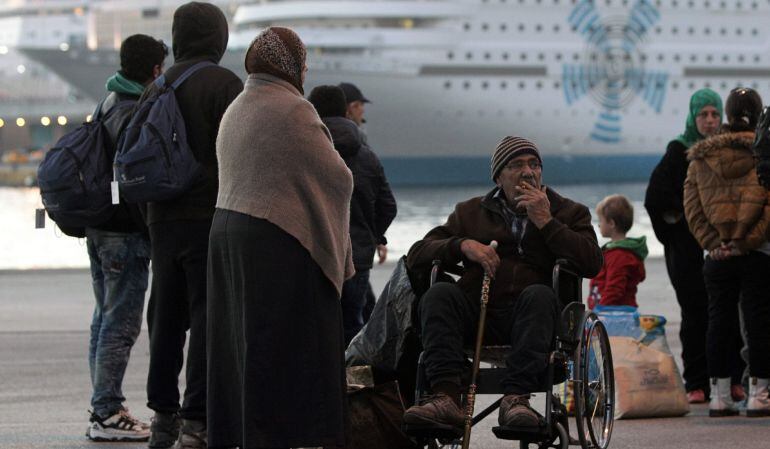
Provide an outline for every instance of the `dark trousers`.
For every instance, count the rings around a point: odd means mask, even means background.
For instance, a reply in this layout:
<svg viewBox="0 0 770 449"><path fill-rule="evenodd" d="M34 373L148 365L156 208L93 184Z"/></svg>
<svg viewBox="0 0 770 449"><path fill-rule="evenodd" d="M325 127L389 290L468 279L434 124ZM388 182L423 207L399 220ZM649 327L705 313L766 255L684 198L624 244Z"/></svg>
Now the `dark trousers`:
<svg viewBox="0 0 770 449"><path fill-rule="evenodd" d="M152 224L150 228L152 263L152 294L148 306L147 318L150 338L150 362L147 385L148 407L156 412L167 413L179 412L184 419L205 421L206 415L206 270L210 221L177 221ZM184 347L188 328L190 332L186 371L186 386L183 403L180 410L178 383L184 360Z"/></svg>
<svg viewBox="0 0 770 449"><path fill-rule="evenodd" d="M368 289L366 295L366 300L363 312L363 316L364 324L368 322L373 310L376 303L377 299L373 291L371 284L369 284Z"/></svg>
<svg viewBox="0 0 770 449"><path fill-rule="evenodd" d="M364 308L366 304L366 297L369 284L370 270L357 270L354 276L344 282L341 295L341 304L343 320L345 343L346 347L364 325Z"/></svg>
<svg viewBox="0 0 770 449"><path fill-rule="evenodd" d="M707 351L710 376L722 378L732 376L734 372L734 362L741 347L734 344L734 336L740 333L738 310L740 305L744 316L749 352L749 368L751 376L763 378L770 378L770 298L770 256L753 251L746 255L717 261L707 258L704 265L704 275L709 296L709 326L707 340Z"/></svg>
<svg viewBox="0 0 770 449"><path fill-rule="evenodd" d="M510 344L512 349L506 361L508 374L501 383L505 394L524 394L544 390L548 356L553 348L559 310L558 302L552 288L542 285L532 285L525 289L509 308L494 308L488 305L484 344ZM437 283L428 290L419 302L419 310L427 378L432 386L442 382L450 382L459 385L465 364L464 347L474 346L478 323L480 304L467 298L460 288L450 283Z"/></svg>
<svg viewBox="0 0 770 449"><path fill-rule="evenodd" d="M679 335L682 346L683 374L686 390L691 391L701 389L709 394L709 387L706 352L706 335L708 327L708 297L703 278L703 251L695 239L689 232L685 231L671 237L664 245L664 249L667 271L681 309L681 323Z"/></svg>

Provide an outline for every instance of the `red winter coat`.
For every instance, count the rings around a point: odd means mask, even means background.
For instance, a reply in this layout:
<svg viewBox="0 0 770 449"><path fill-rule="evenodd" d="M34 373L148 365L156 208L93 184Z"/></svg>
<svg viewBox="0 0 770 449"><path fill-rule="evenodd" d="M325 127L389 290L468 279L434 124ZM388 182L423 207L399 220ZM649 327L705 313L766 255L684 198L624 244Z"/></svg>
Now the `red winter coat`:
<svg viewBox="0 0 770 449"><path fill-rule="evenodd" d="M591 280L588 302L589 308L593 309L597 305L624 305L638 307L636 300L637 285L645 279L646 275L644 264L641 258L631 250L622 248L612 248L604 251L604 264L598 275Z"/></svg>

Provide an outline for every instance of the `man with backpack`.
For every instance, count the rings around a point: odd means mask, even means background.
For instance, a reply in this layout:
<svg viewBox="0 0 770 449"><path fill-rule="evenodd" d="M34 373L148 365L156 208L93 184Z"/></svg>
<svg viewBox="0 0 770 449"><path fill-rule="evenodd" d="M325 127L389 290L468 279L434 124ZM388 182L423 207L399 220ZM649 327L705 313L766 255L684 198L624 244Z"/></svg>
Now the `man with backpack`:
<svg viewBox="0 0 770 449"><path fill-rule="evenodd" d="M173 141L184 138L200 168L201 175L186 191L171 199L147 202L145 219L150 231L153 267L152 294L148 306L148 323L150 338L150 364L147 383L148 407L155 411L149 444L150 448L164 448L176 444L180 448L205 448L207 444L206 417L207 364L206 359L206 274L209 234L218 192L217 166L215 143L221 118L229 104L243 89L243 82L231 71L217 65L226 50L229 35L226 18L219 8L209 3L191 2L179 7L174 14L172 29L172 46L175 62L165 73L164 86L171 86L180 79L185 80L174 88L176 103L184 123L185 136L174 135ZM178 380L184 360L183 349L188 328L190 332L186 371L186 386L181 407ZM143 98L158 98L160 88L154 84L147 89ZM201 67L202 61L209 64Z"/></svg>
<svg viewBox="0 0 770 449"><path fill-rule="evenodd" d="M121 202L118 206L110 206L110 217L102 223L85 227L84 233L86 238L96 303L92 321L89 354L90 373L93 389L90 423L86 435L90 439L98 441L146 441L149 436L149 426L133 417L123 405L122 382L132 347L140 333L145 294L148 283L148 267L150 255L150 245L146 229L138 218L136 207ZM110 92L98 108L92 121L100 122L104 133L103 148L97 149L105 152L109 162L113 159L118 138L130 119L134 107L145 87L161 74L164 60L169 52L164 42L145 35L137 34L129 37L122 43L120 51L121 69L107 81L106 88ZM111 175L111 167L107 164L105 177Z"/></svg>

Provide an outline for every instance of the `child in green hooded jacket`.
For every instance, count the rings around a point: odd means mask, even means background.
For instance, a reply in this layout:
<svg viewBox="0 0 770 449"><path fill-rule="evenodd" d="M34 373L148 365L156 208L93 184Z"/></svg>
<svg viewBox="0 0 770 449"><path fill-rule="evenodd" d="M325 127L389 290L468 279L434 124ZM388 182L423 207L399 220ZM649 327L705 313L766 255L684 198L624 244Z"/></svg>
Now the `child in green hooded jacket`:
<svg viewBox="0 0 770 449"><path fill-rule="evenodd" d="M633 223L633 208L628 199L621 195L610 195L602 200L597 206L596 211L599 218L599 228L602 236L611 240L602 247L604 258L604 264L598 275L591 280L588 304L591 309L597 306L620 305L638 307L636 300L637 285L646 278L644 260L648 253L645 236L630 238L626 235Z"/></svg>

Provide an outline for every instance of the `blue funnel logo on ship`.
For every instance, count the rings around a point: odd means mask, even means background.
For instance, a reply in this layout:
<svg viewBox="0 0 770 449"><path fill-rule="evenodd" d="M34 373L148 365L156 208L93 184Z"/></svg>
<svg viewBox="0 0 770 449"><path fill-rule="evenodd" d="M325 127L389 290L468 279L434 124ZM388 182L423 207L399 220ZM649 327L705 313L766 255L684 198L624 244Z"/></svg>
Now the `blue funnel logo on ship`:
<svg viewBox="0 0 770 449"><path fill-rule="evenodd" d="M590 135L592 140L610 144L620 143L622 134L621 109L639 95L658 114L661 110L664 102L669 77L667 72L644 70L644 59L640 47L650 28L654 26L660 18L659 11L647 0L637 0L627 17L601 17L592 0L580 0L573 9L568 20L574 31L582 36L588 45L583 64L564 64L562 76L566 102L569 106L589 95L602 109Z"/></svg>

